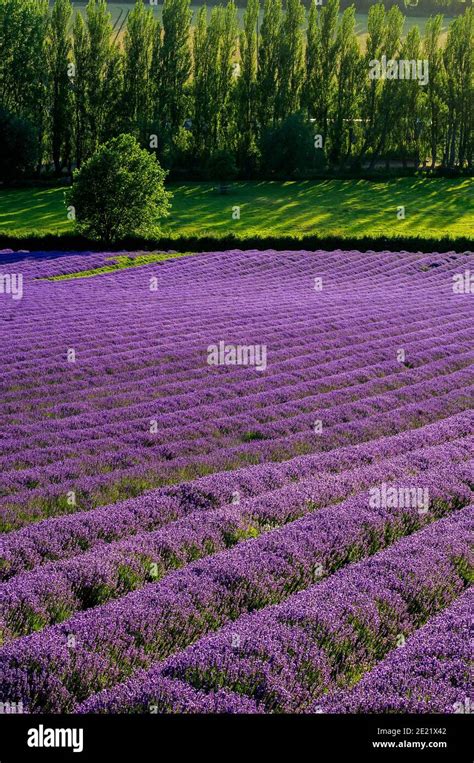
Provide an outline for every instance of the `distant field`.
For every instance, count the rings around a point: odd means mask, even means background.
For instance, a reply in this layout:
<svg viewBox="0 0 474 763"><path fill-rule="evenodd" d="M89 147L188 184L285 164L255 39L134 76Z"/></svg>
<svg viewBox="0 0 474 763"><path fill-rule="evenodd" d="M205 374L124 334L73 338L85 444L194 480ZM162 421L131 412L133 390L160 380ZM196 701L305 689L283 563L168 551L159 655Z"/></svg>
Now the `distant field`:
<svg viewBox="0 0 474 763"><path fill-rule="evenodd" d="M117 32L120 28L122 23L125 19L127 14L133 7L134 3L118 3L110 2L109 6L114 25L117 21ZM362 42L364 42L367 34L367 14L361 13L356 13L356 30L358 35ZM405 34L408 33L413 26L418 26L423 35L428 17L421 16L419 17L411 17L406 19L404 30ZM158 6L152 6L154 13L161 19L162 3ZM442 40L443 40L449 23L452 18L446 17L444 21ZM192 10L195 16L204 3L191 4ZM237 13L241 23L245 10L244 8L237 8ZM75 2L75 6L77 10L84 8L86 2ZM260 21L263 15L263 10L260 14Z"/></svg>
<svg viewBox="0 0 474 763"><path fill-rule="evenodd" d="M227 195L218 194L214 183L202 182L168 185L174 195L171 212L163 227L164 234L199 235L280 235L407 236L441 237L446 236L471 236L474 229L474 215L466 201L474 190L474 180L401 178L383 182L341 180L270 182L235 182ZM72 231L72 223L68 221L64 204L64 187L0 190L0 233L14 233L20 235ZM405 220L397 219L397 209L405 206ZM240 207L240 219L233 219L234 207Z"/></svg>

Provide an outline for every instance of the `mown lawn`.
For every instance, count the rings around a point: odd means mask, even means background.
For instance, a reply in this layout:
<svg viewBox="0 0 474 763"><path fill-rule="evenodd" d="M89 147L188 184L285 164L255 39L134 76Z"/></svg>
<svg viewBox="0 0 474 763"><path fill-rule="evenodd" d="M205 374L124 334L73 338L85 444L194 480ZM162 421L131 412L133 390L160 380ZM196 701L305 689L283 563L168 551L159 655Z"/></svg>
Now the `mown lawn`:
<svg viewBox="0 0 474 763"><path fill-rule="evenodd" d="M372 182L361 180L343 180L270 182L234 182L227 194L220 194L214 182L192 182L168 186L174 195L170 217L163 224L163 235L223 235L231 233L248 236L260 235L377 236L420 236L431 238L446 236L472 236L474 228L474 179L437 179L401 178L383 182ZM20 237L29 234L72 232L74 226L68 221L64 201L64 187L0 190L0 233L16 234ZM405 220L397 218L397 208L404 206Z"/></svg>

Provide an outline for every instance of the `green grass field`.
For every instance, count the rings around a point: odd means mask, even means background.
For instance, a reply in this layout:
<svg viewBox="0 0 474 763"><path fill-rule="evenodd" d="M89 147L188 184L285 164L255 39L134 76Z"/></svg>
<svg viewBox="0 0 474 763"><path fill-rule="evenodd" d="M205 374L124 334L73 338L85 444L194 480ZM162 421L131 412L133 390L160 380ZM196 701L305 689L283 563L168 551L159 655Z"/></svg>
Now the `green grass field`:
<svg viewBox="0 0 474 763"><path fill-rule="evenodd" d="M193 182L169 185L173 198L170 217L165 220L162 229L163 235L193 235L282 236L419 236L436 239L445 236L472 237L474 229L474 179L434 179L400 178L382 182L359 180L292 181L284 182L237 182L232 184L227 195L220 194L212 182ZM19 236L72 232L73 224L68 220L64 203L64 187L43 187L26 189L0 190L0 233ZM405 220L397 218L397 209L405 206ZM235 219L236 207L240 207L240 219Z"/></svg>

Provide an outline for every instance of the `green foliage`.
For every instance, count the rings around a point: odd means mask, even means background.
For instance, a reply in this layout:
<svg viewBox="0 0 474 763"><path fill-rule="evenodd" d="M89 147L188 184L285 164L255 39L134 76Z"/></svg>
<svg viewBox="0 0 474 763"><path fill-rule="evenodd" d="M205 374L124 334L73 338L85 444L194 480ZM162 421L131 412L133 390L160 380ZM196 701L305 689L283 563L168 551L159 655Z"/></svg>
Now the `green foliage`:
<svg viewBox="0 0 474 763"><path fill-rule="evenodd" d="M257 112L258 96L257 89L257 26L259 15L259 0L249 0L244 16L244 28L240 35L240 43L239 47L241 60L240 69L240 75L238 79L236 92L237 102L237 115L239 127L238 144L239 163L247 174L251 174L255 167L257 124Z"/></svg>
<svg viewBox="0 0 474 763"><path fill-rule="evenodd" d="M444 152L443 163L450 168L458 164L462 165L465 160L472 166L474 151L474 9L470 8L465 14L456 18L450 26L443 57L446 76L445 100L447 107L447 138Z"/></svg>
<svg viewBox="0 0 474 763"><path fill-rule="evenodd" d="M442 16L438 15L428 21L423 42L424 54L427 58L430 74L426 95L426 117L429 122L429 129L426 134L425 138L427 145L426 151L430 153L432 169L435 167L438 156L438 151L441 141L441 136L444 131L446 112L443 95L445 84L445 74L442 63L442 51L439 44L442 25Z"/></svg>
<svg viewBox="0 0 474 763"><path fill-rule="evenodd" d="M335 97L336 77L338 62L338 54L337 25L339 4L338 0L328 0L327 4L322 7L317 16L313 14L310 31L311 51L308 51L307 64L312 66L307 73L307 101L309 114L315 119L316 132L321 135L325 146L328 133L329 118L332 111Z"/></svg>
<svg viewBox="0 0 474 763"><path fill-rule="evenodd" d="M280 52L280 37L283 18L282 4L281 0L265 0L263 18L260 31L260 45L258 51L258 74L257 78L259 123L261 129L274 125L277 117L276 110L276 103L279 79L278 68Z"/></svg>
<svg viewBox="0 0 474 763"><path fill-rule="evenodd" d="M208 173L210 177L222 182L227 180L231 180L235 178L237 174L237 169L234 156L229 150L221 149L214 152L210 157L207 164Z"/></svg>
<svg viewBox="0 0 474 763"><path fill-rule="evenodd" d="M280 30L278 65L279 82L276 103L276 110L278 118L284 120L289 116L299 111L304 81L304 47L303 26L305 19L305 13L304 8L300 0L287 0L284 18Z"/></svg>
<svg viewBox="0 0 474 763"><path fill-rule="evenodd" d="M360 141L361 127L357 119L360 112L361 92L361 82L363 75L363 61L355 33L355 18L354 7L345 10L337 31L335 43L338 52L335 77L336 81L333 96L333 119L329 126L326 122L326 130L329 134L329 148L327 152L330 163L342 167L351 161L355 147Z"/></svg>
<svg viewBox="0 0 474 763"><path fill-rule="evenodd" d="M118 124L118 111L123 84L122 67L122 57L120 51L113 43L111 18L106 0L89 0L86 10L86 22L88 46L87 66L84 72L86 93L86 113L89 144L88 154L93 153L99 146L113 134Z"/></svg>
<svg viewBox="0 0 474 763"><path fill-rule="evenodd" d="M297 113L289 116L275 127L267 129L262 135L261 144L262 166L264 171L268 176L287 177L297 177L313 166L316 159L316 154L314 146L314 130L302 113Z"/></svg>
<svg viewBox="0 0 474 763"><path fill-rule="evenodd" d="M171 169L175 177L205 177L210 157L220 150L234 154L240 177L259 177L268 172L268 155L261 156L260 146L267 143L269 134L302 110L323 142L319 154L313 155L310 166L342 173L360 167L372 170L396 160L396 166L430 167L455 172L472 170L474 153L474 16L468 4L452 0L418 0L418 10L446 7L461 14L450 23L446 41L442 17L429 20L422 40L415 26L405 37L401 0L387 11L388 2L373 4L367 0L359 0L357 8L368 7L367 39L362 39L353 7L340 14L340 0L327 0L320 7L311 2L307 12L300 0L264 0L262 20L258 0L248 0L239 34L235 3L213 7L209 16L204 6L193 22L189 0L164 0L160 23L146 0L137 0L121 33L113 29L107 0L89 0L85 10L76 11L71 29L72 0L0 0L0 104L4 110L33 124L37 173L70 171L92 155L99 145L124 132L134 135L144 147L154 150L162 165ZM418 81L368 77L370 62L384 57L411 61L428 60L429 78L422 87ZM295 171L294 159L287 158L279 164L289 163Z"/></svg>
<svg viewBox="0 0 474 763"><path fill-rule="evenodd" d="M35 128L35 137L38 167L41 165L46 146L48 113L48 96L49 89L48 68L45 64L46 58L46 43L49 18L49 9L48 0L0 0L0 106L18 117L29 121Z"/></svg>
<svg viewBox="0 0 474 763"><path fill-rule="evenodd" d="M70 63L71 43L69 29L72 13L72 8L70 0L55 0L51 15L47 44L47 59L49 71L50 87L50 127L52 156L56 171L59 175L64 164L70 164L72 145L72 97L71 80L69 76L68 67Z"/></svg>
<svg viewBox="0 0 474 763"><path fill-rule="evenodd" d="M2 148L0 155L0 180L7 183L33 172L38 156L37 136L36 131L30 123L25 119L20 118L0 109L0 144Z"/></svg>
<svg viewBox="0 0 474 763"><path fill-rule="evenodd" d="M141 0L134 7L128 17L124 43L124 86L123 91L125 122L127 131L136 133L144 142L148 134L153 112L152 82L153 72L154 39L157 32L151 7L146 8Z"/></svg>
<svg viewBox="0 0 474 763"><path fill-rule="evenodd" d="M167 214L170 195L164 188L165 173L155 158L140 147L136 139L129 135L124 134L105 143L83 165L75 174L74 183L67 195L67 205L74 207L77 229L82 233L93 238L109 243L119 238L133 234L143 235L157 231L159 219Z"/></svg>
<svg viewBox="0 0 474 763"><path fill-rule="evenodd" d="M232 97L235 86L233 75L233 66L237 43L237 26L235 5L231 0L224 10L222 6L213 7L208 21L205 5L199 13L198 22L194 32L194 83L193 87L194 109L193 131L197 154L206 162L209 156L218 149L227 148L231 145L231 129Z"/></svg>
<svg viewBox="0 0 474 763"><path fill-rule="evenodd" d="M158 77L156 95L156 118L161 124L174 131L178 130L187 114L189 100L186 89L186 85L190 76L192 65L190 43L190 31L191 17L190 0L164 0L162 13L163 39L158 62Z"/></svg>
<svg viewBox="0 0 474 763"><path fill-rule="evenodd" d="M89 137L88 120L88 112L89 94L87 80L88 63L90 54L88 32L82 14L77 14L74 22L72 38L72 47L74 62L74 76L72 84L74 92L74 112L73 116L74 124L75 154L76 164L79 169L83 159L88 152Z"/></svg>

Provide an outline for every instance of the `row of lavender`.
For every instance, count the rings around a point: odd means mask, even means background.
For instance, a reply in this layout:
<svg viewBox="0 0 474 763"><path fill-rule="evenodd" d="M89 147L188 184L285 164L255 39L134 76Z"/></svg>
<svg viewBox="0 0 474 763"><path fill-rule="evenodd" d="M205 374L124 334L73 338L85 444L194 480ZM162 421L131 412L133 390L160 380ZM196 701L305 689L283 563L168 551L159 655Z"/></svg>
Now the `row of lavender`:
<svg viewBox="0 0 474 763"><path fill-rule="evenodd" d="M423 711L441 708L443 712L456 712L456 703L469 699L469 605L472 601L472 592L456 601L469 584L470 545L474 525L471 505L455 517L443 520L370 559L351 566L303 592L293 595L284 603L255 614L246 615L149 671L142 671L126 683L88 699L78 708L83 712L151 712L157 706L162 711L172 711L187 699L186 689L192 688L204 696L225 691L236 695L237 712L243 697L263 712L320 712L357 709L382 710L395 705L395 686L399 691L397 709ZM414 675L407 674L407 663L414 662L420 651L425 660L425 682L414 691ZM370 701L371 691L382 691L388 683L393 693L380 703ZM453 603L452 611L432 622L428 619ZM436 634L440 625L442 638L436 651ZM430 675L433 652L438 670ZM428 620L428 628L415 633ZM170 682L174 686L175 698L169 689ZM195 696L195 709L201 709Z"/></svg>
<svg viewBox="0 0 474 763"><path fill-rule="evenodd" d="M317 472L323 481L327 475L338 474L386 459L391 459L404 454L419 468L428 467L429 463L423 453L424 448L443 447L458 439L468 438L474 427L474 412L467 411L435 423L366 443L337 449L324 454L303 456L281 463L248 467L229 473L221 473L202 478L194 482L155 491L140 497L91 511L33 524L2 537L3 564L0 568L0 578L5 580L18 573L32 569L50 560L66 559L85 551L97 548L102 544L120 540L137 533L154 530L191 513L225 505L236 499L243 500L259 496L267 492L310 477Z"/></svg>
<svg viewBox="0 0 474 763"><path fill-rule="evenodd" d="M465 461L474 450L474 436L445 445L413 452L409 457L404 456L323 478L311 478L235 505L230 504L221 508L196 511L155 531L138 532L132 538L103 545L65 561L44 564L35 571L15 576L8 584L0 585L0 631L5 641L66 619L74 613L119 597L194 561L223 551L249 538L256 538L274 528L289 524L308 514L318 513L305 529L316 528L336 516L340 557L331 565L343 563L349 543L352 556L357 553L352 546L363 521L366 544L362 543L363 552L374 552L397 533L412 531L469 501L471 494L469 485L474 466L474 460ZM408 486L410 495L426 496L426 503L413 501L387 508L370 506L369 487L384 483L386 494ZM322 512L324 508L352 494L357 496ZM295 522L289 529L292 537L299 526Z"/></svg>
<svg viewBox="0 0 474 763"><path fill-rule="evenodd" d="M143 413L140 419L140 428L132 421L122 428L124 463L140 456L140 448L146 447L142 460L148 462L168 448L169 459L175 459L185 454L208 453L212 450L208 442L215 427L222 430L221 445L225 447L240 444L242 433L258 432L259 439L274 440L282 437L285 432L294 434L307 432L313 428L315 411L319 411L326 428L330 430L341 422L357 421L363 414L370 415L375 410L383 411L398 408L415 400L442 395L453 387L462 387L463 383L469 384L471 378L468 367L472 361L474 354L464 351L465 340L452 343L448 359L424 365L415 372L403 374L388 374L383 381L379 379L371 383L351 385L349 389L320 395L306 395L295 402L287 402L262 408L256 407L254 416L234 414L227 417L220 416L218 411L208 409L209 421L177 427L167 427L165 415L162 429L156 438L143 433ZM23 469L17 470L19 454L11 451L9 455L2 458L2 466L5 470L5 486L12 493L39 480L38 468L27 468L23 458ZM39 449L43 478L45 482L57 482L73 476L80 460L76 452L72 455L71 442L65 474L49 463L50 458L58 455L58 448ZM84 434L90 435L94 449L105 445L103 437L96 438L97 432L87 427L74 435L84 444ZM84 454L85 461L92 462L92 455ZM105 441L113 445L112 436Z"/></svg>
<svg viewBox="0 0 474 763"><path fill-rule="evenodd" d="M328 427L328 433L322 437L314 433L308 435L290 434L269 442L218 450L210 458L207 454L183 456L170 464L163 455L157 455L153 464L125 469L120 459L112 457L100 476L71 477L59 486L49 485L40 488L36 480L34 489L17 493L10 497L8 506L1 509L1 523L3 532L15 529L48 516L69 513L78 509L86 511L98 505L115 502L125 497L140 494L153 487L195 479L203 475L220 471L230 471L248 464L257 464L288 459L303 453L324 452L376 439L387 434L394 435L398 432L449 417L466 410L473 396L473 388L471 384L421 402L416 402L378 414L361 416L359 420ZM97 459L100 472L101 461Z"/></svg>

